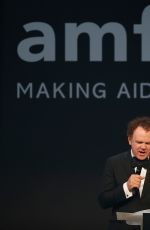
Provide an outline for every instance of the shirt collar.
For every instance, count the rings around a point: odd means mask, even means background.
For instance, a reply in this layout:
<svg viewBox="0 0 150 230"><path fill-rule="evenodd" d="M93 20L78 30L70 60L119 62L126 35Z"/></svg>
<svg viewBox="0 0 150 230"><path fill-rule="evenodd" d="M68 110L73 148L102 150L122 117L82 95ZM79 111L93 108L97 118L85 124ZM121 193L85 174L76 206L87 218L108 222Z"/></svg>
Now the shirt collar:
<svg viewBox="0 0 150 230"><path fill-rule="evenodd" d="M134 155L132 149L131 148L131 156L132 158L136 155Z"/></svg>

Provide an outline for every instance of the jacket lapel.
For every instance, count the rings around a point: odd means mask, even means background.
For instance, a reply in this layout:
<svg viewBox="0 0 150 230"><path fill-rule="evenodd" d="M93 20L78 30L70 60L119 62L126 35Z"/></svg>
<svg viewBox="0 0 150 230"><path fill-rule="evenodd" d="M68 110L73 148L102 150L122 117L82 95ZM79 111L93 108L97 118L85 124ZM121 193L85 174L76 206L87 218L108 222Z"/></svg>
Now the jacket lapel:
<svg viewBox="0 0 150 230"><path fill-rule="evenodd" d="M130 176L133 172L132 163L132 159L130 151L128 151L125 155L123 160L124 162L124 169L126 172L127 176Z"/></svg>

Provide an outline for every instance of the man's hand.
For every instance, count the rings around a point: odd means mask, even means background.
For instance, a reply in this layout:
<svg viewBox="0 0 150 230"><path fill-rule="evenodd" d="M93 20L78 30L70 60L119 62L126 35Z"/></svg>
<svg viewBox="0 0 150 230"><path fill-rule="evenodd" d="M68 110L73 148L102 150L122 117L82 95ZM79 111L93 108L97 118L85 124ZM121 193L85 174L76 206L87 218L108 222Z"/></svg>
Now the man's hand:
<svg viewBox="0 0 150 230"><path fill-rule="evenodd" d="M131 191L132 191L133 188L139 188L141 183L141 180L145 178L137 174L132 174L129 178L127 182L127 186L130 192Z"/></svg>

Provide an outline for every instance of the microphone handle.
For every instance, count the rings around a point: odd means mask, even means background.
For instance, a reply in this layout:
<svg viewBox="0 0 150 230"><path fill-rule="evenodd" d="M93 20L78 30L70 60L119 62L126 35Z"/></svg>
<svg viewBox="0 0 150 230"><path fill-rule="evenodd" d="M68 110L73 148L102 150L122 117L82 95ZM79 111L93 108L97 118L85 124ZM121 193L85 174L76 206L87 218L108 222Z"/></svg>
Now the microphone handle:
<svg viewBox="0 0 150 230"><path fill-rule="evenodd" d="M142 174L141 173L142 166L140 165L138 165L136 170L136 174L138 175ZM134 195L138 194L139 190L140 189L136 187L132 189L132 191L133 195Z"/></svg>

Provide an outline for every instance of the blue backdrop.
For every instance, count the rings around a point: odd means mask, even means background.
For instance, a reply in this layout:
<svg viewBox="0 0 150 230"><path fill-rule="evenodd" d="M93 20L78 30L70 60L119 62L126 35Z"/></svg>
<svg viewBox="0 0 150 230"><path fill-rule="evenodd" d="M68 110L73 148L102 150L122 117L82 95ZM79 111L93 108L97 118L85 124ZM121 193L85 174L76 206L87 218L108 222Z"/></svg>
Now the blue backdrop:
<svg viewBox="0 0 150 230"><path fill-rule="evenodd" d="M1 14L2 23L1 32L1 124L2 149L1 154L1 193L0 197L1 203L0 208L4 216L0 222L0 229L43 229L62 230L79 229L106 230L110 210L103 210L98 206L97 198L101 184L101 175L106 158L129 148L126 136L126 127L129 120L136 116L143 115L149 115L150 89L149 69L150 65L149 51L150 41L149 29L150 7L142 1L142 3L121 2L111 3L100 2L98 6L94 5L88 6L75 6L55 5L48 1L6 1L2 1Z"/></svg>

